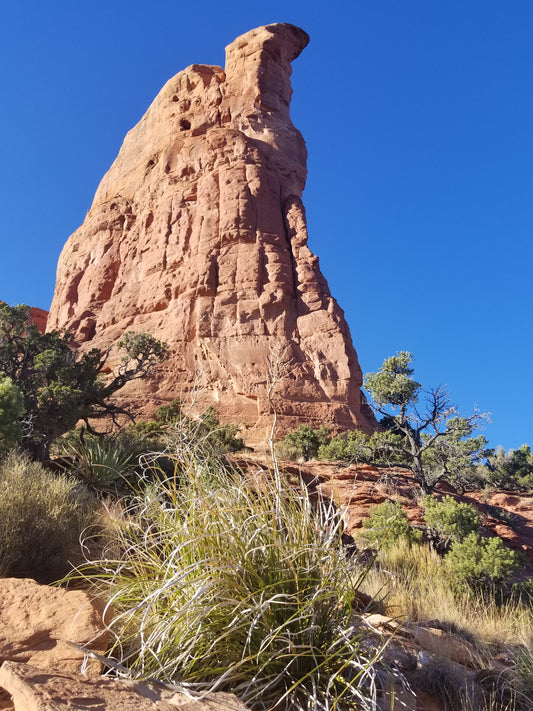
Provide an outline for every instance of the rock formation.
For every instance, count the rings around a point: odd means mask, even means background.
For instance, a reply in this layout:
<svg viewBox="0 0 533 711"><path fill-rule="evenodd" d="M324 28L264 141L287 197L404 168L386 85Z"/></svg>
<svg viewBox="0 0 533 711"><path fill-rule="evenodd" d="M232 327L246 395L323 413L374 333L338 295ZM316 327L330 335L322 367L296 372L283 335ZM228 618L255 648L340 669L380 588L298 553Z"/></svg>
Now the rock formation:
<svg viewBox="0 0 533 711"><path fill-rule="evenodd" d="M128 330L147 331L170 344L172 354L153 380L123 391L129 404L145 414L176 397L186 398L194 384L202 386L202 405L215 404L223 420L243 423L259 434L273 421L266 385L271 364L288 365L275 390L275 404L282 430L306 422L371 430L376 424L360 393L362 375L343 313L331 295L316 258L307 245L306 217L301 198L306 178L306 146L289 116L291 63L309 42L306 33L293 25L275 24L251 30L226 48L226 67L192 65L168 81L139 123L127 135L118 156L102 181L83 225L70 237L60 257L55 294L47 328L69 328L82 346L106 348Z"/></svg>
<svg viewBox="0 0 533 711"><path fill-rule="evenodd" d="M45 334L47 324L48 312L42 309L35 307L31 307L30 314L31 321L38 329L41 333Z"/></svg>
<svg viewBox="0 0 533 711"><path fill-rule="evenodd" d="M212 692L201 700L193 700L184 694L139 682L101 678L102 664L99 660L106 652L109 636L102 619L104 603L81 590L69 590L41 585L30 579L0 578L0 710L7 711L79 711L88 709L110 711L249 711L233 694Z"/></svg>

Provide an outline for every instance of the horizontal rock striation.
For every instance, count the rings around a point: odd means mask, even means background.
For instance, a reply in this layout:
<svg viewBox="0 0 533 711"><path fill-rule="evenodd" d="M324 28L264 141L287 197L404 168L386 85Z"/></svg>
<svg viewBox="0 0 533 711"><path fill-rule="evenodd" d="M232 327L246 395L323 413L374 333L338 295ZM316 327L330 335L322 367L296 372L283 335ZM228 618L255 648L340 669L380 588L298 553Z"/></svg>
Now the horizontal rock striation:
<svg viewBox="0 0 533 711"><path fill-rule="evenodd" d="M253 29L226 47L226 67L192 65L169 80L139 123L127 135L116 160L102 180L83 225L69 239L60 256L55 293L47 328L69 328L80 344L106 348L128 330L147 331L170 344L171 356L154 378L124 391L127 402L143 415L178 396L184 399L200 385L200 405L215 404L223 420L241 422L258 434L271 424L273 407L267 395L268 371L282 365L273 397L281 430L306 422L371 430L376 424L361 396L361 372L346 321L319 269L317 257L308 249L306 218L301 198L306 178L306 146L289 116L291 63L309 42L305 31L286 23Z"/></svg>

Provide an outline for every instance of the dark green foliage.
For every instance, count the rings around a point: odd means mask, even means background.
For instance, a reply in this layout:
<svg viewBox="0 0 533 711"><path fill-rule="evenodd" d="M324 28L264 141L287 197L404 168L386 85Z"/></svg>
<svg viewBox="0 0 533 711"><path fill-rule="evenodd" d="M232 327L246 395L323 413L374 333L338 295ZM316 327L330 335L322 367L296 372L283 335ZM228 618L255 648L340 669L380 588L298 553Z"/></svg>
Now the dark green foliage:
<svg viewBox="0 0 533 711"><path fill-rule="evenodd" d="M24 413L24 399L21 389L8 377L2 377L0 374L0 455L17 445L21 438L22 434L21 420Z"/></svg>
<svg viewBox="0 0 533 711"><path fill-rule="evenodd" d="M483 538L477 533L472 532L461 541L455 541L445 558L445 562L450 574L450 582L457 593L465 593L468 589L480 592L499 592L505 584L509 582L514 573L524 564L523 555L506 547L499 537Z"/></svg>
<svg viewBox="0 0 533 711"><path fill-rule="evenodd" d="M402 538L410 542L420 541L420 532L412 527L405 512L399 503L388 500L380 504L370 507L368 517L362 520L363 531L359 533L358 538L366 543L369 547L385 550Z"/></svg>
<svg viewBox="0 0 533 711"><path fill-rule="evenodd" d="M512 449L506 453L504 449L500 447L493 452L489 458L486 476L490 484L499 488L529 492L533 492L533 455L529 445L524 444L517 449Z"/></svg>
<svg viewBox="0 0 533 711"><path fill-rule="evenodd" d="M345 461L353 463L369 463L380 466L408 466L409 462L400 445L401 435L388 431L376 431L370 436L356 429L352 431L344 432L330 439L329 443L320 446L318 452L318 459L332 461Z"/></svg>
<svg viewBox="0 0 533 711"><path fill-rule="evenodd" d="M29 308L25 306L11 306L0 304L0 376L10 378L20 389L24 397L23 445L34 457L46 459L51 442L73 428L82 419L90 430L89 420L126 414L124 409L112 403L110 398L129 381L150 374L156 364L166 357L167 346L147 334L126 333L118 345L124 352L119 371L107 380L102 374L108 356L95 349L79 356L74 349L71 335L53 331L42 335L29 320Z"/></svg>
<svg viewBox="0 0 533 711"><path fill-rule="evenodd" d="M330 430L325 427L314 429L308 425L300 425L297 430L285 436L283 443L284 449L291 458L298 459L308 460L316 458L320 447L325 445L329 442L330 436Z"/></svg>
<svg viewBox="0 0 533 711"><path fill-rule="evenodd" d="M365 374L365 388L371 393L379 412L382 412L379 408L388 406L397 407L403 410L417 402L419 392L422 386L412 378L415 369L410 367L413 357L410 352L402 351L385 360L379 372ZM380 413L396 422L396 418L388 413L384 412Z"/></svg>
<svg viewBox="0 0 533 711"><path fill-rule="evenodd" d="M424 501L424 516L429 529L429 538L440 551L446 551L454 541L462 541L470 534L478 531L480 526L480 516L471 504L458 502L450 496L446 496L440 501L432 496L427 496Z"/></svg>
<svg viewBox="0 0 533 711"><path fill-rule="evenodd" d="M317 458L321 460L334 461L346 461L356 463L362 463L369 462L372 457L372 451L368 442L368 436L360 430L352 430L333 437L320 445L316 454Z"/></svg>
<svg viewBox="0 0 533 711"><path fill-rule="evenodd" d="M62 454L68 458L66 468L75 476L92 489L96 491L117 496L126 494L138 482L139 474L135 469L139 459L134 457L134 451L125 446L114 437L105 437L90 435L80 428L65 437L61 442L59 448Z"/></svg>

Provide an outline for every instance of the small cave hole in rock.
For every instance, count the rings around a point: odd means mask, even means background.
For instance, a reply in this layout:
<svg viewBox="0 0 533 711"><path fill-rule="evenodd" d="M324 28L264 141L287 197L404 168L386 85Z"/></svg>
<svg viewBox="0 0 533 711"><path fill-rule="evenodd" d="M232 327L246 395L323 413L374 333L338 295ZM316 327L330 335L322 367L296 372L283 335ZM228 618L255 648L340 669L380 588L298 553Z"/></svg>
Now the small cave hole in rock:
<svg viewBox="0 0 533 711"><path fill-rule="evenodd" d="M187 130L191 128L191 123L189 120L182 118L179 123L180 125L180 130Z"/></svg>

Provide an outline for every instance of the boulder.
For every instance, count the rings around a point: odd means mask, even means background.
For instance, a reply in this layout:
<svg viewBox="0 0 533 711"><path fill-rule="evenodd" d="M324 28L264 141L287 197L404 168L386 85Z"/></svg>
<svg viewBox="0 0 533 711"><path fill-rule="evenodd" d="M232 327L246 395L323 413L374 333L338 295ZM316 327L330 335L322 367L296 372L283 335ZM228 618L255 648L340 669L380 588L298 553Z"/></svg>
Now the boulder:
<svg viewBox="0 0 533 711"><path fill-rule="evenodd" d="M6 660L27 663L38 669L70 673L84 670L87 675L100 675L101 663L92 658L87 658L80 645L103 655L109 640L102 621L104 604L84 591L64 589L41 585L30 579L0 578L0 664Z"/></svg>

